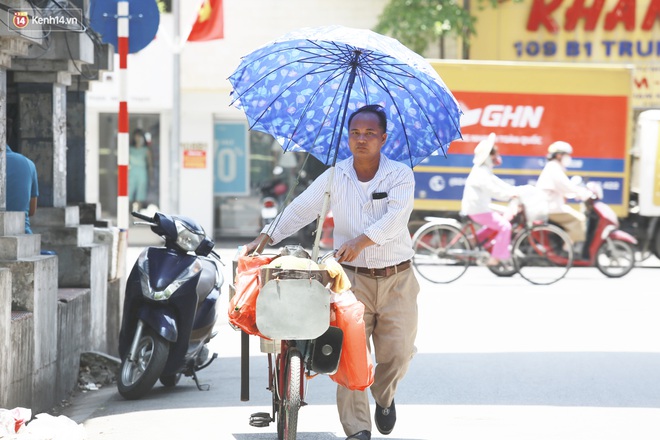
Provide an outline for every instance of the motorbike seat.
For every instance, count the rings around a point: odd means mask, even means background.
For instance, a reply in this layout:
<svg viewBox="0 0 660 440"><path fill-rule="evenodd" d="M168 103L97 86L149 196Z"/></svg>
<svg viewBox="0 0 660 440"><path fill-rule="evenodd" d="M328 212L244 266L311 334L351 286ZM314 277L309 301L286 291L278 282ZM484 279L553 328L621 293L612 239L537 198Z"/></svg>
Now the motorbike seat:
<svg viewBox="0 0 660 440"><path fill-rule="evenodd" d="M208 260L200 257L200 260L202 267L201 273L196 287L196 291L198 298L198 302L202 301L210 294L214 287L216 283L217 269L214 262Z"/></svg>

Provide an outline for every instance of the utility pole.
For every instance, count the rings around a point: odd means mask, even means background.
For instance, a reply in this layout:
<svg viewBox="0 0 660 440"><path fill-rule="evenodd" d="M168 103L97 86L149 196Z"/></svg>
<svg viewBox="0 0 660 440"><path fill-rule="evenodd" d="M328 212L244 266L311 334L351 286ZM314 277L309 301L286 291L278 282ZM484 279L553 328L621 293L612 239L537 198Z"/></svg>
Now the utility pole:
<svg viewBox="0 0 660 440"><path fill-rule="evenodd" d="M174 214L178 214L179 208L180 146L180 55L182 48L180 30L180 7L179 0L172 0L173 30L174 34L173 41L173 84L172 119L170 161L170 207L169 211Z"/></svg>

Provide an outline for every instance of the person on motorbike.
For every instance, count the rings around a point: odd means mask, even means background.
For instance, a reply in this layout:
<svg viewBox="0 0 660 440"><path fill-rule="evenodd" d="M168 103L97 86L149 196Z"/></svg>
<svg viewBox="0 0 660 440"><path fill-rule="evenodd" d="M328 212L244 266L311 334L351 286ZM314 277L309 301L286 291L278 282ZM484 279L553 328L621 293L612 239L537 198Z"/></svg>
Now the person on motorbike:
<svg viewBox="0 0 660 440"><path fill-rule="evenodd" d="M559 225L566 231L573 243L575 248L579 250L582 246L586 238L586 216L582 213L568 205L566 201L567 198L575 198L579 200L587 200L592 196L592 192L586 188L572 182L566 174L566 170L572 161L573 148L569 143L562 141L556 141L549 146L547 152L547 161L535 185L544 192L547 197L549 220Z"/></svg>
<svg viewBox="0 0 660 440"><path fill-rule="evenodd" d="M505 182L494 174L493 167L501 165L502 159L495 143L496 135L491 132L488 137L480 142L474 149L473 167L466 180L461 205L461 213L485 227L476 234L479 241L491 230L496 230L497 233L490 257L486 264L490 266L496 266L510 259L511 222L500 213L494 211L491 207L492 200L508 201L517 195L515 186Z"/></svg>

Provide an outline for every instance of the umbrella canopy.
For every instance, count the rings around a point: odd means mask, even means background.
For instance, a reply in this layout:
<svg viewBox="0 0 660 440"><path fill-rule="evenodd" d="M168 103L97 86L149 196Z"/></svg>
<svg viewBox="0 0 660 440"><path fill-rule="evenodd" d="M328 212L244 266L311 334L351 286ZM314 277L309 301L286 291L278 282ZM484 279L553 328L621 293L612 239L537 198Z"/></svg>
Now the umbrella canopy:
<svg viewBox="0 0 660 440"><path fill-rule="evenodd" d="M349 114L366 104L379 104L384 108L388 118L388 140L381 151L391 159L405 163L412 167L439 149L445 155L451 141L460 138L460 109L455 99L438 74L427 61L394 39L366 30L335 26L299 29L246 55L229 79L233 87L231 104L245 111L251 129L269 133L279 141L285 151L307 151L328 166L351 155L348 145L348 131L343 128Z"/></svg>

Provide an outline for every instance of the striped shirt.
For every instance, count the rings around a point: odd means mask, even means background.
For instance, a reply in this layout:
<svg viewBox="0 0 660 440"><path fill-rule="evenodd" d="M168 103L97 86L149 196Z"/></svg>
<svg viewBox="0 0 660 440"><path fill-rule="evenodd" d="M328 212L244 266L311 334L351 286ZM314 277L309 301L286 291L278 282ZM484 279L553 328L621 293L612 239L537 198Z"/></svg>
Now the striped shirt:
<svg viewBox="0 0 660 440"><path fill-rule="evenodd" d="M351 264L358 267L379 268L396 265L411 258L414 253L410 234L407 226L413 207L415 182L412 169L406 165L389 159L381 153L379 170L370 182L366 194L362 189L353 165L353 157L341 161L318 177L309 187L286 207L271 224L264 227L262 231L270 236L274 244L293 234L306 225L315 220L322 210L325 192L330 189L330 208L333 213L335 227L334 232L334 248L338 249L344 243L364 233L368 237L376 244L365 248ZM385 197L377 199L372 198L372 193L385 193Z"/></svg>

